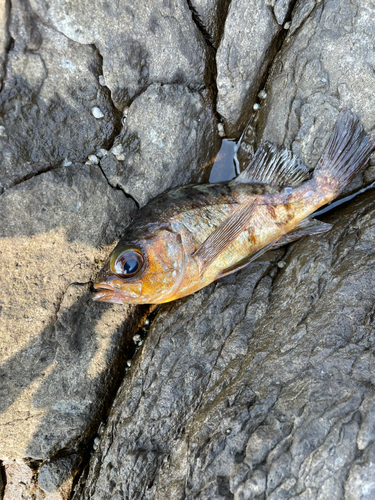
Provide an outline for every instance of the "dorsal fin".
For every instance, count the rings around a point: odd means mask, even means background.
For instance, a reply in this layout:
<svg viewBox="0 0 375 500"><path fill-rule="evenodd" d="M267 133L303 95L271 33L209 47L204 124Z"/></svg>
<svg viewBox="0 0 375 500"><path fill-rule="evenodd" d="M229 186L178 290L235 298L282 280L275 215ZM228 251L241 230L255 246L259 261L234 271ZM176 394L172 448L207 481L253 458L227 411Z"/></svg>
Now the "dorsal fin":
<svg viewBox="0 0 375 500"><path fill-rule="evenodd" d="M259 182L275 186L285 187L286 186L295 187L299 185L309 177L309 171L298 158L295 157L292 152L283 147L267 141L260 145L255 154L251 162L245 170L236 178L231 182L244 183Z"/></svg>

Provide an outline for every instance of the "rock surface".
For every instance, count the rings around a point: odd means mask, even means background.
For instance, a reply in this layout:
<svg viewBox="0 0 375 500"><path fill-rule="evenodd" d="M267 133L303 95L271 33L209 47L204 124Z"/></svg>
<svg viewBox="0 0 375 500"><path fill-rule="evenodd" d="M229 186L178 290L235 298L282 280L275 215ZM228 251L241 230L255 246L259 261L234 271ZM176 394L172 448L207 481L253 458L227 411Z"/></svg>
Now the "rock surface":
<svg viewBox="0 0 375 500"><path fill-rule="evenodd" d="M230 0L187 0L193 12L193 18L210 43L217 49L218 48L223 34L226 17L228 12L228 8L230 4Z"/></svg>
<svg viewBox="0 0 375 500"><path fill-rule="evenodd" d="M61 457L53 461L44 463L40 468L38 472L38 485L45 493L53 493L62 488L65 483L70 481L78 468L80 462L80 458L78 454L73 454L66 457Z"/></svg>
<svg viewBox="0 0 375 500"><path fill-rule="evenodd" d="M176 85L164 85L156 84L151 86L130 106L122 132L115 146L116 156L108 155L102 160L101 165L108 180L112 186L119 186L136 200L139 205L143 206L151 199L171 187L184 184L204 178L208 179L210 165L220 146L216 120L213 114L212 97L209 93L193 93L185 87ZM123 159L118 161L121 154Z"/></svg>
<svg viewBox="0 0 375 500"><path fill-rule="evenodd" d="M265 81L269 67L278 49L283 31L282 24L292 3L292 0L281 2L269 1L249 2L245 0L233 0L230 5L228 16L226 20L224 34L216 56L217 64L217 85L218 91L217 110L224 120L227 135L231 137L239 137L250 116L252 107L256 102L257 96Z"/></svg>
<svg viewBox="0 0 375 500"><path fill-rule="evenodd" d="M314 8L308 17L298 12L290 30L291 34L287 38L272 67L271 73L266 86L267 96L259 111L257 140L270 140L284 145L290 148L312 169L320 157L330 134L338 112L343 107L347 107L359 113L366 129L371 130L374 124L372 111L375 105L374 78L375 57L372 45L375 34L375 26L371 21L375 13L375 7L372 1L357 2L345 1L338 3L332 0L325 2L308 2Z"/></svg>
<svg viewBox="0 0 375 500"><path fill-rule="evenodd" d="M131 325L132 310L113 306L100 307L90 300L90 279L106 256L108 247L121 233L135 211L135 204L121 192L110 187L98 166L74 165L36 176L8 190L0 196L0 258L6 272L0 276L1 332L1 345L2 351L0 398L0 447L3 457L30 457L43 459L85 437L88 422L97 415L98 399L105 397L105 381L116 375L111 365L117 355L126 321Z"/></svg>
<svg viewBox="0 0 375 500"><path fill-rule="evenodd" d="M1 85L5 75L5 68L7 55L7 51L9 43L8 20L9 22L9 2L6 0L1 0L0 3L0 85Z"/></svg>
<svg viewBox="0 0 375 500"><path fill-rule="evenodd" d="M25 460L6 460L5 465L7 483L5 488L3 500L17 500L21 499L44 500L69 500L72 487L73 478L71 477L57 490L49 493L42 490L38 484L38 465L35 463L29 462Z"/></svg>
<svg viewBox="0 0 375 500"><path fill-rule="evenodd" d="M151 9L149 0L138 0L136 4L129 0L119 0L116 4L103 6L101 0L76 0L72 2L52 3L42 0L30 0L31 6L38 15L69 38L82 44L95 44L103 58L103 73L105 84L110 90L115 105L121 110L152 83L174 83L188 85L195 89L211 83L211 62L213 54L193 21L187 2L183 0L153 0Z"/></svg>
<svg viewBox="0 0 375 500"><path fill-rule="evenodd" d="M14 0L10 25L10 32L15 41L13 47L8 53L7 75L0 97L0 126L5 127L0 137L0 192L35 174L60 166L63 162L68 163L85 161L88 155L97 149L108 146L112 140L120 123L120 116L111 102L108 90L99 85L98 78L101 72L101 59L93 47L82 46L40 23L35 15L25 3ZM104 115L102 119L96 119L91 112L93 107L99 107Z"/></svg>

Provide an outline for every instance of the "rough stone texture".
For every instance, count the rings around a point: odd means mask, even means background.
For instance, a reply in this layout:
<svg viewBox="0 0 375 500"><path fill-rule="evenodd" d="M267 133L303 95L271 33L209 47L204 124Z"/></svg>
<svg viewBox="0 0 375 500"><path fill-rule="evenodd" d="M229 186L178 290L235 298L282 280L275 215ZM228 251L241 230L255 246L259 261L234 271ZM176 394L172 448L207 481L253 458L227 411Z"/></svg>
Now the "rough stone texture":
<svg viewBox="0 0 375 500"><path fill-rule="evenodd" d="M38 487L36 483L35 472L24 462L20 460L21 461L5 461L5 468L7 479L4 495L4 500L26 499L45 500L43 493Z"/></svg>
<svg viewBox="0 0 375 500"><path fill-rule="evenodd" d="M89 282L108 254L108 246L122 233L135 209L135 204L120 191L110 187L98 166L74 165L39 175L8 190L0 196L0 257L4 271L0 277L1 384L0 389L0 448L2 457L19 457L48 458L55 452L83 439L101 408L100 399L106 396L106 383L115 375L112 365L119 351L125 323L131 328L131 310L108 305L103 308L90 300Z"/></svg>
<svg viewBox="0 0 375 500"><path fill-rule="evenodd" d="M8 22L9 18L9 0L0 0L0 86L4 78L5 72L5 66L7 55L7 50L9 42Z"/></svg>
<svg viewBox="0 0 375 500"><path fill-rule="evenodd" d="M216 49L218 48L223 34L225 21L230 3L231 0L187 0L191 7L197 14L196 22L206 34L209 38L209 42L211 42Z"/></svg>
<svg viewBox="0 0 375 500"><path fill-rule="evenodd" d="M71 478L57 490L50 493L41 490L38 484L37 464L26 463L25 461L20 460L8 461L5 462L5 467L7 482L2 500L18 500L22 499L43 500L69 500L73 484Z"/></svg>
<svg viewBox="0 0 375 500"><path fill-rule="evenodd" d="M0 192L33 174L57 167L66 159L70 162L85 161L88 155L99 148L108 146L115 134L115 128L120 122L116 111L111 103L108 90L99 85L98 78L101 72L101 59L93 47L79 45L40 23L27 7L27 3L22 4L15 0L12 7L12 15L10 30L15 42L8 55L7 76L0 97L0 125L5 128L5 134L0 135ZM99 107L105 116L99 120L92 115L91 110L95 106Z"/></svg>
<svg viewBox="0 0 375 500"><path fill-rule="evenodd" d="M95 44L103 58L103 73L106 85L110 90L115 105L120 109L129 104L131 100L153 82L187 84L192 87L200 87L211 83L211 74L210 61L213 54L194 22L186 0L153 0L152 6L148 0L140 0L135 3L130 0L120 0L114 4L108 3L103 7L101 0L76 0L69 2L48 2L44 0L30 0L33 9L45 20L72 40L84 44Z"/></svg>
<svg viewBox="0 0 375 500"><path fill-rule="evenodd" d="M330 134L339 110L344 106L358 112L367 131L374 127L375 85L375 55L373 50L375 5L369 0L360 2L327 0L323 2L307 2L308 9L301 18L301 12L296 12L297 21L292 20L299 29L287 38L272 67L271 74L266 86L267 97L259 112L258 140L270 140L290 147L311 169L319 159ZM310 10L311 12L302 25L301 20Z"/></svg>
<svg viewBox="0 0 375 500"><path fill-rule="evenodd" d="M93 458L85 487L76 494L75 499L105 499L110 491L113 498L194 498L343 499L360 498L369 498L375 483L372 412L375 400L373 344L374 340L375 216L375 194L371 193L326 220L335 223L333 230L322 237L307 238L291 246L284 258L287 267L280 270L273 261L283 253L265 255L264 260L185 299L163 307L157 318L129 376L124 380L101 443Z"/></svg>
<svg viewBox="0 0 375 500"><path fill-rule="evenodd" d="M209 175L209 167L220 146L220 141L212 108L212 98L210 94L193 93L183 86L153 84L130 106L125 124L115 150L118 154L121 148L125 160L119 161L112 154L105 157L101 162L101 166L110 184L121 188L143 206L152 198L173 186L182 185Z"/></svg>
<svg viewBox="0 0 375 500"><path fill-rule="evenodd" d="M216 55L217 67L217 85L218 91L217 110L223 118L227 135L231 137L239 137L250 116L252 107L265 80L268 69L278 49L280 36L283 30L277 21L283 21L293 1L281 2L237 0L233 0L230 6L223 37ZM273 4L277 13L277 17L272 8Z"/></svg>
<svg viewBox="0 0 375 500"><path fill-rule="evenodd" d="M44 492L51 493L55 492L67 482L72 481L73 474L77 471L80 462L80 458L78 454L73 454L66 457L62 457L56 460L44 463L40 468L38 472L38 485Z"/></svg>

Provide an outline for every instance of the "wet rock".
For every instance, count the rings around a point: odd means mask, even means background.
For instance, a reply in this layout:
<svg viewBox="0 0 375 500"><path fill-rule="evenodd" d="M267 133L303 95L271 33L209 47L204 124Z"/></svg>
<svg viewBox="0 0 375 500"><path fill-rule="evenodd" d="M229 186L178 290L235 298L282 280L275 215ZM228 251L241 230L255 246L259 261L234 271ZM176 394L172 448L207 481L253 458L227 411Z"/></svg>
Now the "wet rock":
<svg viewBox="0 0 375 500"><path fill-rule="evenodd" d="M0 96L0 126L4 129L0 136L0 192L30 176L58 166L66 159L71 162L84 161L87 156L101 147L106 147L115 135L120 119L111 102L109 91L98 84L98 78L101 73L101 59L94 48L76 43L41 23L31 11L27 3L16 0L12 4L10 30L14 43L8 55L6 76ZM92 106L98 106L104 115L102 120L95 119L91 112Z"/></svg>
<svg viewBox="0 0 375 500"><path fill-rule="evenodd" d="M356 4L348 0L338 3L333 0L323 2L302 2L298 4L292 17L293 21L287 38L273 65L267 84L267 97L259 112L254 141L269 140L285 145L290 148L312 169L317 163L326 144L339 111L343 107L347 107L359 114L366 130L371 130L374 122L372 110L375 104L373 67L375 62L372 49L372 44L375 34L375 28L371 20L374 13L373 3L368 0Z"/></svg>
<svg viewBox="0 0 375 500"><path fill-rule="evenodd" d="M224 29L224 26L228 10L230 4L230 0L188 0L190 7L193 11L193 18L205 37L207 41L213 45L217 49L220 43Z"/></svg>
<svg viewBox="0 0 375 500"><path fill-rule="evenodd" d="M184 84L196 88L210 84L212 80L210 61L213 56L212 50L206 43L203 36L193 21L188 5L185 0L169 1L155 0L151 9L147 0L138 1L135 6L130 0L121 0L115 4L103 7L100 0L92 1L84 5L78 0L64 4L52 4L44 0L30 0L33 9L43 19L69 38L82 44L95 44L103 58L103 73L105 84L110 90L115 105L121 110L132 101L135 97L152 83L156 82L165 84L172 83Z"/></svg>
<svg viewBox="0 0 375 500"><path fill-rule="evenodd" d="M111 186L118 186L131 196L142 206L152 198L171 187L184 184L204 178L208 178L210 165L220 146L220 139L218 135L216 122L212 108L212 98L210 93L193 93L185 87L177 85L165 85L153 84L131 104L121 135L111 153L101 160L101 166Z"/></svg>
<svg viewBox="0 0 375 500"><path fill-rule="evenodd" d="M251 114L252 108L265 81L269 67L278 49L283 31L281 24L285 18L292 2L269 1L251 2L244 0L235 0L231 2L222 40L216 56L217 66L217 85L218 91L217 110L224 119L227 136L239 137Z"/></svg>
<svg viewBox="0 0 375 500"><path fill-rule="evenodd" d="M130 498L293 498L308 494L311 499L341 498L344 490L348 498L364 498L373 485L373 425L369 417L375 396L372 382L374 361L371 348L374 336L375 194L371 192L325 220L336 225L330 232L322 236L307 238L290 246L283 257L283 250L263 256L263 260L202 290L194 295L162 307L119 392L101 442L92 458L86 483L78 489L75 499L105 499L110 491L114 497L126 494ZM287 265L281 269L276 265L280 257Z"/></svg>
<svg viewBox="0 0 375 500"><path fill-rule="evenodd" d="M119 375L116 360L123 355L125 326L132 332L132 324L136 321L131 308L95 304L90 297L90 281L101 266L115 240L120 236L135 211L135 204L119 191L110 187L98 166L74 165L36 176L8 190L0 196L0 258L6 272L1 272L0 281L1 378L0 393L0 447L2 457L29 457L41 459L49 458L58 451L71 445L77 446L88 436L104 405L108 387Z"/></svg>

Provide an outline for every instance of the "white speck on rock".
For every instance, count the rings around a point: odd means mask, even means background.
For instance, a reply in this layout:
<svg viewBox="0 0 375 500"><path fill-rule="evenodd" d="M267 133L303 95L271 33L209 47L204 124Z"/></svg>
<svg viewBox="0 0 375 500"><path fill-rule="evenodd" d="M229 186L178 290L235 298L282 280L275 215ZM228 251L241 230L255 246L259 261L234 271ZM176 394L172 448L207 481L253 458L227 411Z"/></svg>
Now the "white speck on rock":
<svg viewBox="0 0 375 500"><path fill-rule="evenodd" d="M72 164L71 160L70 162L66 157L62 162L61 166L62 165L64 167L71 166Z"/></svg>
<svg viewBox="0 0 375 500"><path fill-rule="evenodd" d="M92 162L90 163L97 164L99 163L99 160L97 156L92 154L88 156L88 160Z"/></svg>
<svg viewBox="0 0 375 500"><path fill-rule="evenodd" d="M267 93L266 93L265 89L263 89L258 93L258 97L261 99L265 99L267 97Z"/></svg>
<svg viewBox="0 0 375 500"><path fill-rule="evenodd" d="M290 28L291 24L291 22L286 22L284 25L284 29L287 30Z"/></svg>
<svg viewBox="0 0 375 500"><path fill-rule="evenodd" d="M99 84L102 86L106 86L106 83L103 75L100 75L99 78Z"/></svg>
<svg viewBox="0 0 375 500"><path fill-rule="evenodd" d="M260 109L260 105L257 103L256 102L253 106L253 109L256 111Z"/></svg>
<svg viewBox="0 0 375 500"><path fill-rule="evenodd" d="M285 261L279 261L278 264L277 264L280 269L284 268L286 265Z"/></svg>
<svg viewBox="0 0 375 500"><path fill-rule="evenodd" d="M104 115L101 110L97 107L93 107L91 111L92 111L93 116L98 119L100 119L104 117Z"/></svg>
<svg viewBox="0 0 375 500"><path fill-rule="evenodd" d="M120 144L116 144L118 145L113 146L111 150L112 154L116 156L121 154L123 151L122 145Z"/></svg>
<svg viewBox="0 0 375 500"><path fill-rule="evenodd" d="M104 157L108 154L108 151L105 149L101 148L96 154L96 156L100 159Z"/></svg>
<svg viewBox="0 0 375 500"><path fill-rule="evenodd" d="M224 125L222 123L218 123L218 132L220 137L225 137L226 134L225 133Z"/></svg>
<svg viewBox="0 0 375 500"><path fill-rule="evenodd" d="M0 137L7 137L6 131L4 126L0 126Z"/></svg>
<svg viewBox="0 0 375 500"><path fill-rule="evenodd" d="M126 155L123 153L118 154L120 155L116 155L116 159L119 161L124 161L126 159Z"/></svg>

